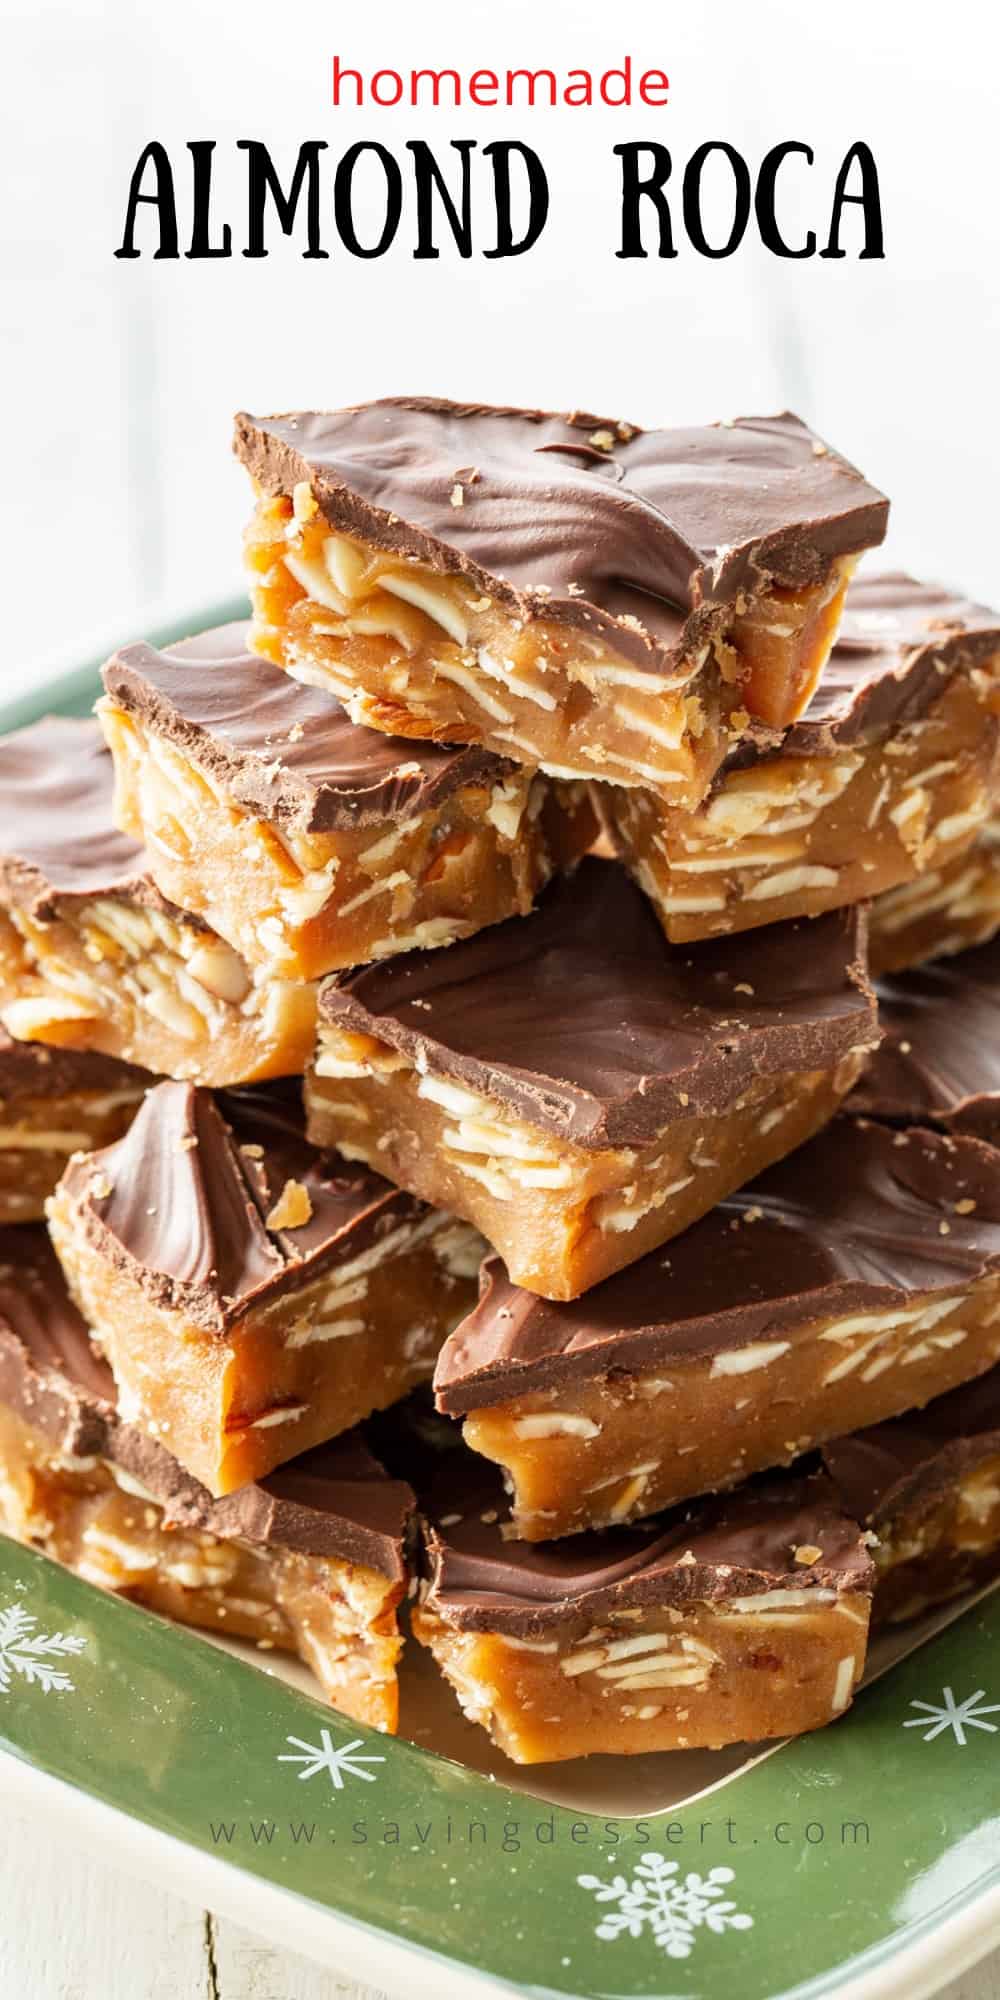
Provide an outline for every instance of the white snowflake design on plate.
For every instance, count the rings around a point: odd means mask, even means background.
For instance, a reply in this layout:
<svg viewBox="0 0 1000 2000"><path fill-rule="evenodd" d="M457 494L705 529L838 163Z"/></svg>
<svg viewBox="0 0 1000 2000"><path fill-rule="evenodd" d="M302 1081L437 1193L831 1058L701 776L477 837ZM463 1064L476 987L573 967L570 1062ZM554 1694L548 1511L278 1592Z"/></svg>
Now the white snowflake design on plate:
<svg viewBox="0 0 1000 2000"><path fill-rule="evenodd" d="M754 1917L740 1911L726 1896L726 1889L734 1879L733 1869L715 1866L705 1877L693 1872L680 1877L679 1864L655 1853L638 1861L631 1881L619 1874L608 1883L590 1874L576 1877L580 1886L592 1892L598 1903L617 1904L617 1909L607 1912L595 1928L595 1936L604 1941L615 1941L625 1933L636 1938L649 1929L657 1946L671 1959L688 1958L696 1945L696 1932L703 1928L717 1935L729 1930L745 1930L753 1927Z"/></svg>
<svg viewBox="0 0 1000 2000"><path fill-rule="evenodd" d="M364 1739L357 1738L338 1748L334 1746L329 1730L324 1727L319 1730L320 1742L318 1746L290 1735L284 1740L295 1748L293 1752L279 1753L277 1761L302 1764L303 1768L296 1774L300 1780L307 1780L326 1770L335 1789L344 1789L346 1777L361 1779L366 1782L376 1782L376 1773L363 1767L372 1764L383 1764L386 1758L377 1754L364 1754Z"/></svg>
<svg viewBox="0 0 1000 2000"><path fill-rule="evenodd" d="M966 1747L968 1741L966 1730L971 1729L992 1733L998 1733L998 1724L982 1719L988 1715L1000 1714L1000 1703L982 1703L986 1690L981 1688L960 1702L956 1701L952 1688L948 1685L942 1689L942 1700L938 1705L914 1699L909 1703L910 1707L923 1712L905 1720L901 1727L922 1730L922 1742L929 1743L948 1730L952 1731L958 1747Z"/></svg>
<svg viewBox="0 0 1000 2000"><path fill-rule="evenodd" d="M0 1608L0 1694L7 1694L18 1677L45 1692L75 1692L75 1684L66 1670L53 1664L55 1659L82 1653L88 1643L84 1637L60 1632L49 1634L36 1632L38 1620L16 1603Z"/></svg>

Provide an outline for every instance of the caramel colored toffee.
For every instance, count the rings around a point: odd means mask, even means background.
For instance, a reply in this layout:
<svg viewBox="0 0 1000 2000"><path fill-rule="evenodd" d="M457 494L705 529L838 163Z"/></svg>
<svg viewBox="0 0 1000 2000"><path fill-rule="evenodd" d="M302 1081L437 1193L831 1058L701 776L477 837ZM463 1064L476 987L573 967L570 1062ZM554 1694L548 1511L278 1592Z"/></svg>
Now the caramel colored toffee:
<svg viewBox="0 0 1000 2000"><path fill-rule="evenodd" d="M912 882L877 896L870 909L870 958L873 971L880 973L898 972L931 960L953 956L992 938L1000 928L1000 819L994 813L970 848Z"/></svg>
<svg viewBox="0 0 1000 2000"><path fill-rule="evenodd" d="M96 722L50 718L0 741L0 1017L15 1035L72 1051L98 1051L167 1075L220 1085L301 1072L315 1037L315 987L296 980L266 979L198 916L166 899L152 878L150 854L114 825L112 760ZM99 1145L117 1135L110 1131L76 1139L75 1146Z"/></svg>
<svg viewBox="0 0 1000 2000"><path fill-rule="evenodd" d="M270 996L273 980L303 982L333 969L417 947L439 946L528 909L548 875L586 851L597 829L585 786L554 785L511 762L475 748L403 743L356 725L331 694L305 687L246 650L247 626L230 624L160 652L143 643L124 648L103 670L107 695L98 710L115 760L118 822L148 849L148 865L163 894L209 923L242 955Z"/></svg>
<svg viewBox="0 0 1000 2000"><path fill-rule="evenodd" d="M569 1305L542 1300L512 1284L498 1257L484 1265L480 1303L442 1349L435 1381L439 1409L464 1418L466 1442L503 1467L512 1484L516 1533L532 1541L648 1514L694 1494L733 1485L746 1475L793 1460L815 1444L903 1412L985 1371L1000 1358L1000 1153L978 1141L840 1117L819 1137L727 1200L685 1234Z"/></svg>
<svg viewBox="0 0 1000 2000"><path fill-rule="evenodd" d="M465 1710L519 1764L604 1753L633 1754L798 1734L831 1721L847 1707L864 1665L873 1573L861 1528L840 1509L832 1482L822 1478L752 1483L727 1498L699 1502L641 1525L614 1528L539 1547L506 1539L501 1487L470 1473L432 1510L427 1536L429 1574L411 1618L416 1637L429 1647Z"/></svg>
<svg viewBox="0 0 1000 2000"><path fill-rule="evenodd" d="M259 494L246 543L254 607L253 646L301 679L329 688L369 727L412 738L477 743L557 775L663 788L680 805L696 805L731 743L755 721L779 730L804 709L825 665L854 561L884 537L888 504L856 471L789 414L684 430L643 431L628 422L422 399L392 399L338 412L237 418L235 447Z"/></svg>
<svg viewBox="0 0 1000 2000"><path fill-rule="evenodd" d="M828 910L917 883L914 906L933 894L929 880L963 857L989 819L1000 735L1000 617L934 585L899 575L863 577L852 584L831 661L804 714L775 749L743 744L721 768L706 802L695 813L678 810L664 793L599 786L593 794L617 849L652 900L669 938L680 943Z"/></svg>
<svg viewBox="0 0 1000 2000"><path fill-rule="evenodd" d="M351 1426L429 1376L443 1338L471 1301L470 1232L399 1192L364 1168L318 1152L304 1140L296 1092L275 1088L220 1096L177 1082L150 1091L125 1141L72 1162L49 1205L50 1230L72 1291L112 1368L128 1418L154 1437L214 1495L227 1494Z"/></svg>
<svg viewBox="0 0 1000 2000"><path fill-rule="evenodd" d="M259 1485L247 1485L228 1500L214 1500L154 1439L119 1418L112 1372L95 1351L43 1230L0 1231L0 1525L6 1533L33 1544L93 1582L184 1622L296 1653L313 1669L329 1700L359 1721L393 1730L397 1714L396 1663L402 1642L395 1615L405 1587L404 1536L414 1496L404 1483L388 1479L356 1433L311 1451Z"/></svg>
<svg viewBox="0 0 1000 2000"><path fill-rule="evenodd" d="M873 998L864 974L864 922L858 912L836 913L803 930L787 925L691 953L667 945L646 899L615 862L587 858L572 877L553 883L530 918L496 927L443 953L419 954L338 976L322 988L318 1052L307 1086L310 1134L475 1224L502 1253L516 1281L551 1298L571 1298L697 1220L718 1199L809 1137L835 1110L877 1038Z"/></svg>
<svg viewBox="0 0 1000 2000"><path fill-rule="evenodd" d="M992 1579L1000 1570L1000 1369L995 1369L919 1410L825 1446L823 1455L845 1505L875 1532L876 1613L879 1620L900 1621Z"/></svg>
<svg viewBox="0 0 1000 2000"><path fill-rule="evenodd" d="M908 1124L929 1123L941 1130L967 1133L1000 1146L1000 942L999 938L977 949L880 982L878 992L883 1041L851 1096L849 1108L871 1116Z"/></svg>
<svg viewBox="0 0 1000 2000"><path fill-rule="evenodd" d="M151 1079L144 1072L105 1056L69 1049L51 1049L13 1039L0 1024L0 1225L37 1221L44 1215L44 1205L63 1172L71 1153L111 1143L125 1132ZM0 958L2 954L2 921L0 917Z"/></svg>

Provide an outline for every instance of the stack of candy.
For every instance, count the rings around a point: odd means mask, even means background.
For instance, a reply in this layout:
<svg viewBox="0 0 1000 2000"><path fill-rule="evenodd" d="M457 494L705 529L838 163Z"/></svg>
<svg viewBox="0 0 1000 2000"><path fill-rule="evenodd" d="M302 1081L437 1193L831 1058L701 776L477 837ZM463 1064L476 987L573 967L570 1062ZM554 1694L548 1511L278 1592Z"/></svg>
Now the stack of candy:
<svg viewBox="0 0 1000 2000"><path fill-rule="evenodd" d="M45 719L0 741L0 1521L83 1577L173 1617L301 1655L335 1706L384 1730L396 1727L402 1607L470 1716L517 1762L724 1744L817 1728L846 1710L864 1667L870 1621L906 1618L1000 1571L1000 943L1000 617L938 585L853 570L886 533L887 501L793 416L658 432L600 418L398 399L340 412L237 420L236 449L255 486L247 546L253 618L163 647L128 643L108 662L94 719Z"/></svg>

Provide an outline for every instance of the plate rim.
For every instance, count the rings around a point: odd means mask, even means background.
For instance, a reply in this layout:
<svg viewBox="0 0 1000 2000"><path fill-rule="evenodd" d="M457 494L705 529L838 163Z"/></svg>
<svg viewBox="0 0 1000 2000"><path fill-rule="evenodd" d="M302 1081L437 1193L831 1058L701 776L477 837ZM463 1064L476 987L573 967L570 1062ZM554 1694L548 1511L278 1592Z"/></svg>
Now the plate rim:
<svg viewBox="0 0 1000 2000"><path fill-rule="evenodd" d="M411 1990L440 1995L440 1975L447 1974L449 2000L481 2000L484 1993L515 1994L525 1990L501 1976L469 1965L419 1943L401 1941L379 1927L327 1907L293 1887L276 1884L219 1855L206 1853L184 1840L15 1754L0 1750L5 1795L13 1803L26 1802L61 1820L92 1819L105 1829L115 1865L198 1906L216 1907L252 1932L261 1909L269 1921L256 1927L271 1941L368 1986L393 1992L397 1973ZM846 1962L847 1978L836 1968L773 1994L772 2000L896 2000L902 1989L909 2000L927 2000L987 1958L998 1942L990 1929L1000 1932L1000 1861L992 1884L971 1885L957 1895L957 1907L943 1917L931 1912L914 1927L915 1935L898 1945L885 1940ZM331 1967L327 1952L329 1938L346 1947L346 1957ZM201 1878L219 1885L219 1896L201 1895ZM165 1885L160 1871L162 1855L169 1859L171 1880ZM416 1988L413 1982L414 1959L427 1971ZM372 1975L372 1949L385 1970ZM548 1996L554 1989L534 1985L531 1993ZM195 1872L199 1878L197 1888L184 1878ZM570 2000L563 1990L557 2000Z"/></svg>

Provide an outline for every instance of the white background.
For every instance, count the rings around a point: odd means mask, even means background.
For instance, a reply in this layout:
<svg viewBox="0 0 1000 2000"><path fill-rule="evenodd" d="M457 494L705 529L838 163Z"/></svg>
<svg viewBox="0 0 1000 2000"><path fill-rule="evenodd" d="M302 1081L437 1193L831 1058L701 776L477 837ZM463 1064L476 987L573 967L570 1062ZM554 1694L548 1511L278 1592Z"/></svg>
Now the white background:
<svg viewBox="0 0 1000 2000"><path fill-rule="evenodd" d="M1 675L13 686L42 652L99 631L132 637L154 600L192 609L237 587L245 486L228 453L231 411L333 405L381 393L414 391L597 409L655 424L791 406L807 415L894 497L891 556L993 599L1000 595L996 553L1000 285L996 213L995 10L984 0L869 0L684 0L298 0L5 0L4 84L6 225L2 341L5 475L0 483L0 545L6 554ZM286 176L303 138L327 139L332 160L357 138L379 138L405 158L404 139L522 137L543 155L553 202L543 241L520 260L413 263L408 219L391 256L363 264L331 242L329 262L305 262L282 238L266 262L116 262L130 172L146 140L160 137L177 163L182 225L189 208L185 140L216 137L221 209L242 248L245 196L237 137L265 138ZM815 146L817 166L790 172L788 235L810 222L823 231L836 166L853 138L871 143L882 171L886 262L780 262L749 243L731 260L711 264L685 246L675 261L618 262L616 140L659 137L680 165L701 140L726 137L754 162L771 143L794 136ZM357 66L607 66L625 55L671 76L667 110L332 111L329 80L333 52Z"/></svg>

